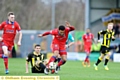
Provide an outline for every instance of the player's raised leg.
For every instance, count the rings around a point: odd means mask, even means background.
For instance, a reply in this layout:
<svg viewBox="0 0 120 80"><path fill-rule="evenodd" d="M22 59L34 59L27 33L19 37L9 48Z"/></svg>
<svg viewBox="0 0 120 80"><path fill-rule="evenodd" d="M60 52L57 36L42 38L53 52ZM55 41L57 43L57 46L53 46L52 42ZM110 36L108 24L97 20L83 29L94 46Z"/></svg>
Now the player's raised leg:
<svg viewBox="0 0 120 80"><path fill-rule="evenodd" d="M45 74L48 74L49 72L49 63L54 62L56 58L59 53L59 51L54 51L53 56L52 55L48 62L44 71Z"/></svg>
<svg viewBox="0 0 120 80"><path fill-rule="evenodd" d="M53 56L52 55L48 62L44 71L45 74L48 74L49 72L49 63L53 62L57 59L56 58L59 54L59 45L57 44L52 44L52 48Z"/></svg>

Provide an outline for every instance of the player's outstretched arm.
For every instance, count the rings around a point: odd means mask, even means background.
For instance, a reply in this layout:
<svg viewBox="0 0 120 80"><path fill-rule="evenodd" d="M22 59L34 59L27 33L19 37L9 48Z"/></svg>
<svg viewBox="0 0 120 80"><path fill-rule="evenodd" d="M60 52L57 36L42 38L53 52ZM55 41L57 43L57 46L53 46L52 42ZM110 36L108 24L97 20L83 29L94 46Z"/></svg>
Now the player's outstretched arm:
<svg viewBox="0 0 120 80"><path fill-rule="evenodd" d="M28 66L29 62L27 60L26 62L26 73L29 73Z"/></svg>
<svg viewBox="0 0 120 80"><path fill-rule="evenodd" d="M42 34L39 34L36 36L41 37L42 37Z"/></svg>
<svg viewBox="0 0 120 80"><path fill-rule="evenodd" d="M41 37L51 34L51 31L48 31L42 34L38 34L38 37Z"/></svg>
<svg viewBox="0 0 120 80"><path fill-rule="evenodd" d="M69 22L67 21L65 21L66 26L69 27L71 26Z"/></svg>
<svg viewBox="0 0 120 80"><path fill-rule="evenodd" d="M74 26L71 26L69 22L66 21L65 23L67 28L68 27L70 28L70 32L71 31L75 30Z"/></svg>

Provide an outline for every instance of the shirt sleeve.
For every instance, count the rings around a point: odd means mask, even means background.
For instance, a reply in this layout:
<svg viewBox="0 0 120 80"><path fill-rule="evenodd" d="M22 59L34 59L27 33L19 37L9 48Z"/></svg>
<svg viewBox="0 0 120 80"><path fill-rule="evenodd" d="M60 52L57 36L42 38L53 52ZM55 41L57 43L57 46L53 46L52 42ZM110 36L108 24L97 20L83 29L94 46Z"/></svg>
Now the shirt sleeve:
<svg viewBox="0 0 120 80"><path fill-rule="evenodd" d="M71 26L69 27L70 31L71 31L75 30L74 26Z"/></svg>
<svg viewBox="0 0 120 80"><path fill-rule="evenodd" d="M112 36L116 35L114 34L116 33L112 32Z"/></svg>
<svg viewBox="0 0 120 80"><path fill-rule="evenodd" d="M0 25L0 29L1 31L4 27L4 23L3 21Z"/></svg>
<svg viewBox="0 0 120 80"><path fill-rule="evenodd" d="M83 34L82 39L84 42L85 40L85 38Z"/></svg>
<svg viewBox="0 0 120 80"><path fill-rule="evenodd" d="M75 30L74 26L69 26L71 27L67 27L68 32L69 31L71 31Z"/></svg>
<svg viewBox="0 0 120 80"><path fill-rule="evenodd" d="M42 34L42 36L50 35L54 35L55 31L56 30L50 30L52 31L48 31Z"/></svg>
<svg viewBox="0 0 120 80"><path fill-rule="evenodd" d="M16 22L16 27L17 31L20 31L21 29L20 25Z"/></svg>
<svg viewBox="0 0 120 80"><path fill-rule="evenodd" d="M69 33L69 38L70 42L74 42L74 38L71 33L70 35Z"/></svg>
<svg viewBox="0 0 120 80"><path fill-rule="evenodd" d="M107 31L102 30L98 32L98 40L100 40L100 36L101 34L105 34L106 32Z"/></svg>

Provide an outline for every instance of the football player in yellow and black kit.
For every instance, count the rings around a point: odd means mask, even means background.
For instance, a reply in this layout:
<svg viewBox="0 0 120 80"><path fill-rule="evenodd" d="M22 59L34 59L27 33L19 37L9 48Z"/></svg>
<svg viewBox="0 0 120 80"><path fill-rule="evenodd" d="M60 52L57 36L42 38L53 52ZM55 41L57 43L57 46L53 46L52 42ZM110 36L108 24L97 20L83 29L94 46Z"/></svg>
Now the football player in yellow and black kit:
<svg viewBox="0 0 120 80"><path fill-rule="evenodd" d="M31 72L34 73L44 73L45 65L47 64L43 61L44 59L44 58L43 54L39 53L41 52L41 48L40 45L35 45L34 50L34 51L29 54L28 55L26 59L26 73L29 73L28 69L28 65L30 61L31 63L32 68L31 66Z"/></svg>
<svg viewBox="0 0 120 80"><path fill-rule="evenodd" d="M113 26L114 24L110 22L109 24L108 22L107 29L105 30L101 30L103 31L98 32L98 42L100 42L100 35L103 35L103 40L100 51L101 54L96 63L94 64L95 70L98 70L98 67L97 67L100 62L101 62L105 55L105 61L104 66L105 70L109 70L108 65L107 67L108 60L109 62L110 54L111 54L110 51L110 46L111 40L115 40L114 34L113 30L112 32Z"/></svg>

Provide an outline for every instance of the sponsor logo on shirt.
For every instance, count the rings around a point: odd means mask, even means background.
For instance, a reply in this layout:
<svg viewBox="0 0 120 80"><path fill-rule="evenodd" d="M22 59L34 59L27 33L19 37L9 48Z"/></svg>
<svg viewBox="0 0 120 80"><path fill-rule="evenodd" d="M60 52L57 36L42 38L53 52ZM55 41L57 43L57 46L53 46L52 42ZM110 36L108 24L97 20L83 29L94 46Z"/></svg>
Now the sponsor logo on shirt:
<svg viewBox="0 0 120 80"><path fill-rule="evenodd" d="M7 33L14 33L14 30L6 30Z"/></svg>

